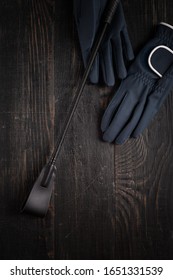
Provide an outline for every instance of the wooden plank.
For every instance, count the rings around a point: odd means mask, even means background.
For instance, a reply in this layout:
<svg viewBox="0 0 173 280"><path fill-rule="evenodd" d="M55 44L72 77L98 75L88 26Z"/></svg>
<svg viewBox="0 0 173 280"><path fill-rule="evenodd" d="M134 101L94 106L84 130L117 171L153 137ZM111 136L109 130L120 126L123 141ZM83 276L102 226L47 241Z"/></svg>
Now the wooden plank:
<svg viewBox="0 0 173 280"><path fill-rule="evenodd" d="M0 2L1 20L1 29L0 62L0 70L1 98L0 102L1 122L1 179L1 188L0 221L0 257L3 259L28 259L47 258L51 249L52 243L50 239L51 233L49 229L50 221L45 222L39 219L19 214L19 210L26 194L30 189L45 161L53 144L54 106L53 83L53 23L54 1L11 1L9 0ZM47 245L47 238L49 241Z"/></svg>
<svg viewBox="0 0 173 280"><path fill-rule="evenodd" d="M56 258L70 259L101 258L105 256L110 257L109 245L105 245L105 239L108 235L114 241L112 234L112 224L109 216L112 210L112 195L114 179L114 168L113 164L114 146L105 146L100 139L99 131L100 115L100 102L102 102L102 95L106 94L107 89L102 89L92 86L87 86L84 91L83 95L75 115L64 144L57 167L57 185L56 190L57 194L55 215L56 219L55 229L56 247L60 249L55 254ZM55 72L56 102L56 126L59 131L62 127L72 101L76 93L77 86L83 72L83 68L81 62L81 56L72 12L72 4L67 1L56 3L56 15L60 9L62 13L56 18L55 25ZM65 17L68 21L62 21ZM61 22L61 28L58 27Z"/></svg>
<svg viewBox="0 0 173 280"><path fill-rule="evenodd" d="M149 127L139 139L129 141L122 146L116 147L115 157L116 189L116 201L117 201L115 222L117 239L116 242L116 259L172 259L172 221L171 223L172 209L171 202L173 197L171 189L172 183L172 152L171 148L172 144L172 132L171 125L173 116L170 107L172 97L170 96ZM127 20L129 23L131 37L136 53L145 43L154 31L156 24L161 21L165 21L171 24L172 20L170 13L173 5L171 1L134 1L129 4L129 1L125 1L125 9ZM134 14L133 9L135 12L135 19Z"/></svg>
<svg viewBox="0 0 173 280"><path fill-rule="evenodd" d="M0 102L0 173L1 177L0 190L0 259L172 259L173 252L172 232L173 228L172 215L173 211L172 168L173 115L172 108L172 95L170 95L151 124L139 138L130 140L122 146L104 143L101 138L100 125L101 117L109 101L113 95L114 89L87 85L65 140L57 165L57 176L50 211L45 219L19 214L19 209L26 194L31 188L41 169L48 158L55 141L63 129L65 120L76 91L77 85L82 76L83 68L77 34L72 12L72 1L36 0L27 1L8 0L0 2L1 41L0 48L0 83L1 87ZM163 21L173 24L172 19L173 2L169 0L163 1L123 0L125 14L132 43L136 54L152 35L158 22Z"/></svg>

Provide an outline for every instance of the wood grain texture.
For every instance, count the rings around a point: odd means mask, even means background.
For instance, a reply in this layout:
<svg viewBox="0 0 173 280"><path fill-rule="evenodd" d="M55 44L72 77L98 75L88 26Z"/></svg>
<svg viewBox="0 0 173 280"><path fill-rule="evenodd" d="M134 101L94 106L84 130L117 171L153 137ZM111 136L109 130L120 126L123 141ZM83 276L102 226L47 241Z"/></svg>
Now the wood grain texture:
<svg viewBox="0 0 173 280"><path fill-rule="evenodd" d="M29 217L25 217L19 214L24 198L38 175L53 145L54 109L54 103L53 54L54 56L53 41L54 1L1 1L0 5L1 19L0 73L1 93L0 107L1 117L1 179L2 177L0 212L1 219L0 226L0 254L2 259L41 258L48 258L49 253L52 249L51 235L49 229L51 218L46 222Z"/></svg>
<svg viewBox="0 0 173 280"><path fill-rule="evenodd" d="M100 125L101 116L114 93L115 89L101 86L86 85L83 95L68 132L57 165L57 174L50 209L45 219L19 214L19 210L23 201L53 149L54 143L63 130L65 120L76 93L77 86L83 72L83 67L77 34L72 12L72 0L32 0L28 1L12 0L0 1L0 83L1 87L0 102L0 174L1 178L0 189L0 259L173 259L173 187L173 153L172 149L173 139L173 94L170 95L150 125L138 139L131 139L121 146L104 143L101 138ZM124 10L135 55L152 35L158 22L163 21L173 24L172 14L173 8L173 1L149 0L131 1L123 0Z"/></svg>
<svg viewBox="0 0 173 280"><path fill-rule="evenodd" d="M170 95L167 101L148 128L138 140L130 140L122 146L115 148L116 198L117 204L115 222L117 230L117 242L118 246L116 258L123 259L163 259L172 258L172 223L171 221L172 211L170 207L172 198L171 186L172 178L172 127L171 129L172 111L167 106L172 104ZM127 14L127 20L131 26L135 24L132 29L131 38L136 52L145 42L154 30L156 24L161 21L165 21L172 24L172 18L169 12L172 8L171 1L132 1L132 8L136 9L136 16L134 21L132 15Z"/></svg>

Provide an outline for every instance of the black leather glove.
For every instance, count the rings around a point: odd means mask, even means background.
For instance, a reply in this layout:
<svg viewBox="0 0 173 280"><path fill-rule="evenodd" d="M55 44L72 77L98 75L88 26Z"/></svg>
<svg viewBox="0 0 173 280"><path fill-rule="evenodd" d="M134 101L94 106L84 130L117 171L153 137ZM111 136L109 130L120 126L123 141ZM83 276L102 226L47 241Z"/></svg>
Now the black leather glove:
<svg viewBox="0 0 173 280"><path fill-rule="evenodd" d="M119 3L118 7L111 24L104 39L99 52L96 58L92 69L89 77L91 82L95 84L99 82L102 77L104 83L109 86L113 86L115 82L117 76L122 79L126 77L127 73L125 64L125 60L132 60L134 57L132 48L128 33L123 11L121 3ZM82 55L84 66L86 66L91 49L97 32L100 25L102 15L108 0L73 0L74 6L74 13L78 34Z"/></svg>
<svg viewBox="0 0 173 280"><path fill-rule="evenodd" d="M122 144L130 137L137 137L148 125L151 120L157 112L167 96L173 88L173 27L167 24L163 23L158 25L155 36L149 41L141 51L131 66L128 72L127 78L121 82L121 85L107 108L103 116L101 126L103 133L103 140L110 142L114 141L118 144Z"/></svg>

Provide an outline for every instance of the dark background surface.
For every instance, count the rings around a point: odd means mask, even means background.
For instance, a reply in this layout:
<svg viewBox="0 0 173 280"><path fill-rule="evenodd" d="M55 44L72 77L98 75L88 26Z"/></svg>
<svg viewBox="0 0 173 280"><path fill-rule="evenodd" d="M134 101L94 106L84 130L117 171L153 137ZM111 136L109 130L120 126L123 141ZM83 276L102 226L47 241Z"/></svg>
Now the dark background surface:
<svg viewBox="0 0 173 280"><path fill-rule="evenodd" d="M49 212L45 219L19 214L19 210L26 195L31 188L41 169L48 159L56 138L62 130L65 118L75 94L75 90L83 72L81 57L72 11L72 0L0 0L0 179L0 259L173 259L173 148L173 95L170 95L153 121L139 139L129 141L121 146L101 142L100 119L115 89L86 85L82 99L69 130L57 164L57 178ZM157 23L163 20L173 25L173 2L157 0L135 0L131 1L123 1L130 36L136 54L151 36Z"/></svg>

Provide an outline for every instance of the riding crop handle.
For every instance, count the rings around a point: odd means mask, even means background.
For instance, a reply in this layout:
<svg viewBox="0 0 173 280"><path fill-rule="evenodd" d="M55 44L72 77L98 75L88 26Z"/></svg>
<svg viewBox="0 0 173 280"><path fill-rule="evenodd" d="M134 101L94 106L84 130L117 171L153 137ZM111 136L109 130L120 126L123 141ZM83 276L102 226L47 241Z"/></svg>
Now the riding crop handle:
<svg viewBox="0 0 173 280"><path fill-rule="evenodd" d="M73 116L75 112L79 102L87 79L91 69L94 61L107 29L107 28L111 22L117 8L120 1L121 0L110 0L108 4L108 8L106 8L104 18L105 18L103 22L104 23L101 31L98 35L94 44L93 48L89 57L89 60L84 73L81 81L77 89L76 97L75 98L72 104L71 109L68 116L67 116L64 129L62 134L56 144L53 152L51 157L49 161L49 165L55 165L55 163L59 154L62 145Z"/></svg>
<svg viewBox="0 0 173 280"><path fill-rule="evenodd" d="M93 48L86 68L81 81L77 89L77 92L66 120L64 129L60 137L56 143L52 154L47 165L43 167L43 168L32 189L28 197L23 206L21 211L24 211L33 214L37 216L43 217L46 215L51 197L53 186L53 181L55 174L54 172L56 160L57 160L59 153L73 116L76 110L77 106L79 102L87 79L94 61L107 29L110 24L119 2L119 0L115 1L110 0L108 4L108 9L106 9L105 18L101 32L99 33Z"/></svg>
<svg viewBox="0 0 173 280"><path fill-rule="evenodd" d="M118 5L120 1L121 0L110 0L108 6L108 8L106 9L104 22L110 24L112 20Z"/></svg>

